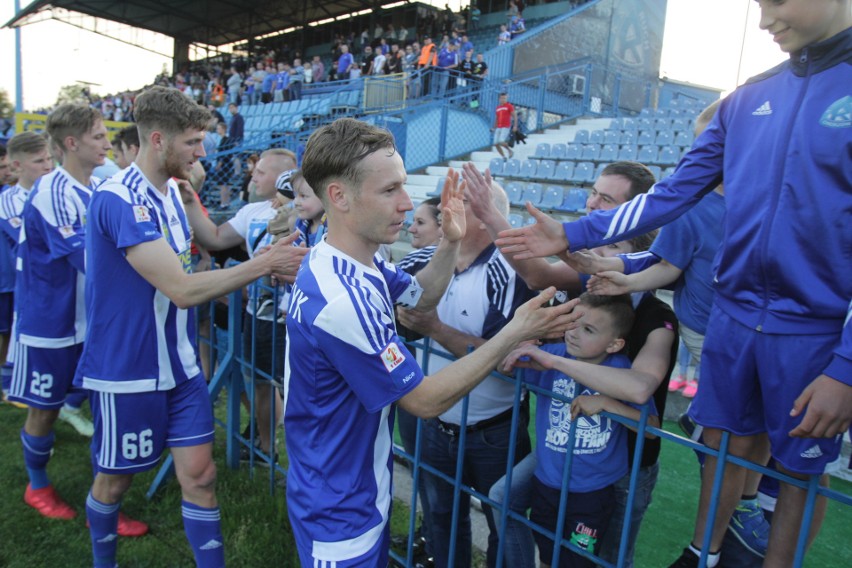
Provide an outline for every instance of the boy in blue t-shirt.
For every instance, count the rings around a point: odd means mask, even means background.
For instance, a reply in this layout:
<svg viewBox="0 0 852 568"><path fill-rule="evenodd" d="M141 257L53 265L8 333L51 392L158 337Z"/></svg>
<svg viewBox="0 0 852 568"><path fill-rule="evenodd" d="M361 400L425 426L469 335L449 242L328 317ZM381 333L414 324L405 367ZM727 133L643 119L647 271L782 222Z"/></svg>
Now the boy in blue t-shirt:
<svg viewBox="0 0 852 568"><path fill-rule="evenodd" d="M550 531L556 530L561 500L567 498L563 539L593 554L597 554L601 540L606 532L615 502L614 484L628 472L626 428L610 418L599 414L604 411L639 421L641 413L636 407L601 394L577 382L569 376L568 360L619 368L630 368L631 362L621 351L635 319L630 296L597 296L584 292L576 309L583 314L574 327L565 333L565 342L541 345L523 345L507 357L507 367L528 367L524 381L560 395L557 399L539 395L536 413L536 463L530 520ZM554 540L535 530L534 535L542 564L547 564L552 560ZM576 428L567 497L560 495L570 431ZM592 567L594 562L570 550L564 550L560 556L559 567ZM648 424L658 427L659 421L655 416Z"/></svg>

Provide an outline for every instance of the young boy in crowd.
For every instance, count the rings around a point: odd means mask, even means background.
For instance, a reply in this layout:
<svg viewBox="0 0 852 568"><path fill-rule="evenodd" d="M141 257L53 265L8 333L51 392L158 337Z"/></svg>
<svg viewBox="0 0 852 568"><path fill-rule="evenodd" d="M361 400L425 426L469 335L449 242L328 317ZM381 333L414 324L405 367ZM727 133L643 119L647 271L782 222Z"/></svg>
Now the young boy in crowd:
<svg viewBox="0 0 852 568"><path fill-rule="evenodd" d="M599 415L602 410L638 421L641 415L637 407L601 394L575 381L570 375L570 360L629 370L631 362L621 351L635 319L630 296L596 296L584 292L576 309L583 314L574 327L565 333L565 342L537 346L530 344L519 347L507 357L505 367L509 372L515 367L531 368L525 375L526 382L561 395L559 399L539 395L536 416L537 443L535 450L537 458L530 520L552 532L556 530L561 499L567 499L565 529L570 542L593 554L597 554L615 504L615 483L627 473L626 429L616 421ZM571 470L567 496L561 495L561 491L569 434L572 427L576 429ZM536 531L535 536L542 565L547 565L553 557L554 540ZM572 551L562 551L559 567L593 567L594 562ZM648 424L656 426L660 423L655 416Z"/></svg>
<svg viewBox="0 0 852 568"><path fill-rule="evenodd" d="M294 208L298 216L295 227L299 234L294 245L312 247L320 241L325 233L327 226L324 207L321 201L307 182L299 170L292 176L292 182L294 193Z"/></svg>

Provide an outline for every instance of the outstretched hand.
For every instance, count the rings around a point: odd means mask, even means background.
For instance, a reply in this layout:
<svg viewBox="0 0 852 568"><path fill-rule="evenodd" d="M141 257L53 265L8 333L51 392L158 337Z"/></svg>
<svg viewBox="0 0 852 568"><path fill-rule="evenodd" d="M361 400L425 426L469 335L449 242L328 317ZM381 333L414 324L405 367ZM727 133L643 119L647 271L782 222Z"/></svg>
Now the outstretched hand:
<svg viewBox="0 0 852 568"><path fill-rule="evenodd" d="M588 249L585 249L572 253L566 250L558 256L562 260L578 273L587 274L595 274L601 270L601 264L599 261L603 258L596 253Z"/></svg>
<svg viewBox="0 0 852 568"><path fill-rule="evenodd" d="M298 231L293 233L263 250L263 255L270 264L270 272L277 282L282 283L291 283L295 282L296 275L304 257L309 251L308 247L300 246L292 246L294 241L299 237Z"/></svg>
<svg viewBox="0 0 852 568"><path fill-rule="evenodd" d="M615 295L628 294L632 291L629 285L629 277L623 273L612 271L605 271L596 274L590 278L587 284L587 289L590 293L598 295Z"/></svg>
<svg viewBox="0 0 852 568"><path fill-rule="evenodd" d="M804 417L799 425L788 433L791 437L814 438L831 438L842 434L848 430L852 419L852 386L848 385L823 374L810 383L795 401L789 416L796 417L805 412Z"/></svg>
<svg viewBox="0 0 852 568"><path fill-rule="evenodd" d="M469 204L475 216L487 225L491 222L495 215L501 216L494 206L491 187L493 182L489 168L485 170L484 174L480 172L476 166L470 162L463 164L463 176L466 186L466 196Z"/></svg>
<svg viewBox="0 0 852 568"><path fill-rule="evenodd" d="M569 244L561 223L547 215L527 201L526 207L531 216L536 220L535 224L529 225L519 228L505 230L500 232L499 237L495 242L503 254L509 255L518 260L542 257L558 254L568 249Z"/></svg>
<svg viewBox="0 0 852 568"><path fill-rule="evenodd" d="M507 326L512 326L520 335L519 341L531 339L560 338L583 313L573 313L574 307L579 303L578 299L560 305L548 307L556 292L555 287L550 287L542 291L538 295L520 306Z"/></svg>
<svg viewBox="0 0 852 568"><path fill-rule="evenodd" d="M553 365L553 355L542 350L534 343L528 342L520 345L506 356L499 366L500 371L508 375L518 368L528 368L541 371L551 369Z"/></svg>
<svg viewBox="0 0 852 568"><path fill-rule="evenodd" d="M441 194L441 227L443 234L443 238L450 242L457 242L464 237L466 230L466 220L464 208L464 195L465 183L459 184L459 173L450 168L447 174Z"/></svg>

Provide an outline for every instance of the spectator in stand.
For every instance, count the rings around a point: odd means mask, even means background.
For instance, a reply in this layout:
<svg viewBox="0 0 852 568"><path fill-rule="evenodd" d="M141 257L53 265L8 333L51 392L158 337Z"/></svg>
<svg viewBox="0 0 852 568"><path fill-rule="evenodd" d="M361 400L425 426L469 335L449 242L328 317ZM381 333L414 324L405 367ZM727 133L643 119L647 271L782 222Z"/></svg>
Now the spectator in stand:
<svg viewBox="0 0 852 568"><path fill-rule="evenodd" d="M454 74L459 65L459 56L456 45L450 41L445 47L441 49L438 55L438 66L440 69L438 96L443 97L447 92L455 89L456 81Z"/></svg>
<svg viewBox="0 0 852 568"><path fill-rule="evenodd" d="M350 78L350 72L355 66L354 59L351 53L349 53L349 46L346 44L341 44L340 47L341 53L337 65L336 75L335 80L344 80Z"/></svg>
<svg viewBox="0 0 852 568"><path fill-rule="evenodd" d="M359 67L361 72L361 76L371 75L372 69L372 65L375 55L371 46L368 45L363 48L363 53Z"/></svg>
<svg viewBox="0 0 852 568"><path fill-rule="evenodd" d="M488 71L488 66L484 59L484 55L482 53L478 53L476 58L476 62L473 68L473 75L480 81L484 80L487 75Z"/></svg>
<svg viewBox="0 0 852 568"><path fill-rule="evenodd" d="M510 34L512 39L514 39L521 34L526 31L524 19L519 15L513 18L509 26L508 30Z"/></svg>
<svg viewBox="0 0 852 568"><path fill-rule="evenodd" d="M270 65L266 65L265 74L261 84L261 103L269 103L273 101L273 93L277 78L274 67Z"/></svg>
<svg viewBox="0 0 852 568"><path fill-rule="evenodd" d="M299 100L301 97L301 92L305 77L304 74L304 69L300 58L294 59L292 68L289 70L290 74L290 100Z"/></svg>
<svg viewBox="0 0 852 568"><path fill-rule="evenodd" d="M482 12L474 2L470 7L470 18L469 18L471 30L477 30L479 27L479 23Z"/></svg>
<svg viewBox="0 0 852 568"><path fill-rule="evenodd" d="M313 68L310 62L306 61L303 65L303 69L304 81L305 85L310 84L314 82L313 75Z"/></svg>
<svg viewBox="0 0 852 568"><path fill-rule="evenodd" d="M463 34L460 41L459 46L459 53L463 55L469 51L473 51L474 47L473 43L469 39L468 34Z"/></svg>
<svg viewBox="0 0 852 568"><path fill-rule="evenodd" d="M385 64L388 58L378 46L374 55L371 64L370 75L380 75L384 74L385 70Z"/></svg>
<svg viewBox="0 0 852 568"><path fill-rule="evenodd" d="M313 78L313 82L316 83L324 82L326 80L324 63L319 55L314 55L311 65Z"/></svg>
<svg viewBox="0 0 852 568"><path fill-rule="evenodd" d="M500 31L498 35L497 42L498 46L506 44L511 40L511 35L508 29L506 24L500 24Z"/></svg>
<svg viewBox="0 0 852 568"><path fill-rule="evenodd" d="M408 33L408 28L404 27L402 27L399 31L397 35L397 38L400 44L401 45L405 45L407 38L409 31Z"/></svg>
<svg viewBox="0 0 852 568"><path fill-rule="evenodd" d="M255 68L252 72L251 75L253 79L255 87L255 102L249 104L255 104L258 102L264 102L261 100L262 88L268 73L264 65L263 61L257 61Z"/></svg>
<svg viewBox="0 0 852 568"><path fill-rule="evenodd" d="M387 56L390 50L390 48L388 44L386 39L383 37L379 40L379 44L376 48L378 52L379 50L383 55Z"/></svg>
<svg viewBox="0 0 852 568"><path fill-rule="evenodd" d="M252 74L246 74L243 83L243 95L241 100L241 104L248 105L252 105L257 104L259 97L259 93L260 85L256 85Z"/></svg>
<svg viewBox="0 0 852 568"><path fill-rule="evenodd" d="M429 94L432 80L431 70L437 65L437 48L428 34L423 39L423 44L418 57L418 67L421 71L421 94L425 95Z"/></svg>
<svg viewBox="0 0 852 568"><path fill-rule="evenodd" d="M520 13L519 7L514 0L509 0L508 8L506 13L507 21L510 22L512 21L514 17L518 16Z"/></svg>
<svg viewBox="0 0 852 568"><path fill-rule="evenodd" d="M233 145L237 146L241 144L244 138L244 117L239 113L239 109L237 103L230 103L228 109L231 115L232 115L228 131L228 135Z"/></svg>
<svg viewBox="0 0 852 568"><path fill-rule="evenodd" d="M399 50L399 46L397 42L391 44L391 50L387 58L384 70L385 74L398 74L402 72L403 64L402 52Z"/></svg>
<svg viewBox="0 0 852 568"><path fill-rule="evenodd" d="M278 71L276 75L276 79L273 96L273 102L284 102L289 100L289 86L290 80L289 65L280 61L277 66Z"/></svg>
<svg viewBox="0 0 852 568"><path fill-rule="evenodd" d="M377 23L375 28L374 31L373 38L377 40L381 38L383 38L382 37L384 33L384 29L381 23Z"/></svg>
<svg viewBox="0 0 852 568"><path fill-rule="evenodd" d="M242 77L236 68L232 66L230 70L230 74L227 83L228 99L230 104L240 104L240 97L243 80Z"/></svg>

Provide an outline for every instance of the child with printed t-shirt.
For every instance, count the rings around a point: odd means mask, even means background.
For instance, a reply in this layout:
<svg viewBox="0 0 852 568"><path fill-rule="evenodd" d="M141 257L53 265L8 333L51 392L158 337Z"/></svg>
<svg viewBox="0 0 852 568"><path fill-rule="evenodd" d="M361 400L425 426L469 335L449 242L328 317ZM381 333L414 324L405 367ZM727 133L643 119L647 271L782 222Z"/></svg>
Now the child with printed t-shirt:
<svg viewBox="0 0 852 568"><path fill-rule="evenodd" d="M554 392L560 399L539 395L536 413L536 464L530 519L553 533L556 529L561 500L567 499L564 538L584 550L597 555L600 542L607 530L615 502L614 484L628 472L626 428L600 412L605 411L639 421L641 414L637 407L601 394L577 382L567 374L566 361L572 359L592 364L628 369L632 363L621 351L635 318L629 296L606 297L584 293L576 310L584 312L574 327L565 333L565 343L521 346L507 357L505 368L529 367L524 377L526 382ZM542 565L547 565L553 557L553 540L535 530L534 534ZM576 428L571 469L567 495L560 494L571 428ZM562 550L559 567L592 567L594 562L570 550ZM659 423L655 415L648 423L656 427Z"/></svg>

